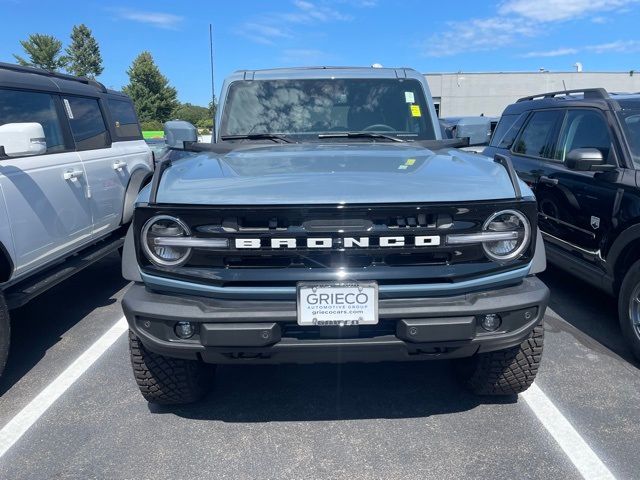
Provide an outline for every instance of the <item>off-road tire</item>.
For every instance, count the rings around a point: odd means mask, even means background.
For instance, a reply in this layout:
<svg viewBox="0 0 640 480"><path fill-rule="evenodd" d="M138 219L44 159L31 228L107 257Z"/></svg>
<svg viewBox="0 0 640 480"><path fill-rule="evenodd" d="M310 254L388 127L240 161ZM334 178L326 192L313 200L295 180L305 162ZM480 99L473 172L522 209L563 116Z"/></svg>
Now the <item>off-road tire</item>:
<svg viewBox="0 0 640 480"><path fill-rule="evenodd" d="M8 355L10 342L10 321L9 312L2 292L0 292L0 376L1 376L5 366Z"/></svg>
<svg viewBox="0 0 640 480"><path fill-rule="evenodd" d="M631 296L635 288L640 282L640 261L636 261L628 270L621 285L618 298L618 306L619 318L621 329L633 352L636 358L640 361L640 336L634 329L629 310Z"/></svg>
<svg viewBox="0 0 640 480"><path fill-rule="evenodd" d="M148 402L157 404L172 405L192 403L202 399L211 387L214 367L195 360L188 360L168 357L157 354L146 349L140 340L133 332L129 331L129 341L130 355L135 379L142 395Z"/></svg>
<svg viewBox="0 0 640 480"><path fill-rule="evenodd" d="M541 321L530 333L528 337L519 345L508 349L478 354L468 359L464 359L459 366L460 372L467 387L474 393L480 395L515 395L525 391L531 386L537 374L543 350L544 328Z"/></svg>

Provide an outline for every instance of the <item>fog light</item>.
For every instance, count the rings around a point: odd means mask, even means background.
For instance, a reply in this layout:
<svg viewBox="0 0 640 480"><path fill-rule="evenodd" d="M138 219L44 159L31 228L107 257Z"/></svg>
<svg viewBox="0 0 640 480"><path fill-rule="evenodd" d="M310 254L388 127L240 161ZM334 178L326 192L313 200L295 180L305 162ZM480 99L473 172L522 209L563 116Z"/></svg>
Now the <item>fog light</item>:
<svg viewBox="0 0 640 480"><path fill-rule="evenodd" d="M486 314L480 316L480 321L482 328L486 330L491 332L496 330L500 327L501 323L501 317L497 314Z"/></svg>
<svg viewBox="0 0 640 480"><path fill-rule="evenodd" d="M175 326L175 332L178 337L182 339L187 339L193 336L195 330L193 326L190 322L178 322Z"/></svg>

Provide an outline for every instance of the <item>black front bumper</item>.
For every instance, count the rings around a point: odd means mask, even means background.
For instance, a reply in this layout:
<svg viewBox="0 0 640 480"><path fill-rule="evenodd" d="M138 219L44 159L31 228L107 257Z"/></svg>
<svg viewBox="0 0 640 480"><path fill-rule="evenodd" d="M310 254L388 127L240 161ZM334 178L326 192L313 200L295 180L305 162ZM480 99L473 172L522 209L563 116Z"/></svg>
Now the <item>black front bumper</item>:
<svg viewBox="0 0 640 480"><path fill-rule="evenodd" d="M276 363L361 362L418 360L468 357L477 353L509 348L522 342L543 317L549 298L549 289L535 277L527 277L519 285L449 297L396 299L380 299L379 304L379 324L375 326L345 327L301 327L296 324L296 303L291 301L238 301L151 292L143 284L134 284L125 295L122 305L130 327L148 349L166 356L201 360L211 363ZM484 332L475 316L487 313L498 313L503 320L497 332ZM195 324L196 335L187 340L180 340L173 330L178 321L188 321Z"/></svg>

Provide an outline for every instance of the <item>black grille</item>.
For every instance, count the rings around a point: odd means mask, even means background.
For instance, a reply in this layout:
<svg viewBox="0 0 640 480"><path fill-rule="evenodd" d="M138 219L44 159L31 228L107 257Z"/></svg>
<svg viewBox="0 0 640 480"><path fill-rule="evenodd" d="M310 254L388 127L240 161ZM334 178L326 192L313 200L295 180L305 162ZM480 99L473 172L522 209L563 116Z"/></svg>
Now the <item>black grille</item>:
<svg viewBox="0 0 640 480"><path fill-rule="evenodd" d="M136 236L146 221L154 215L173 215L189 225L193 235L202 238L226 238L231 243L228 249L195 249L185 266L171 268L155 268L138 248L138 258L143 268L183 279L197 277L200 281L222 285L292 285L303 280L335 279L330 273L339 268L347 270L352 278L376 280L380 282L416 283L449 282L513 268L530 261L534 242L522 258L508 265L500 265L487 259L480 245L446 245L446 235L456 233L471 233L480 231L486 219L498 210L516 208L526 213L535 231L536 219L535 201L495 201L450 205L431 204L421 205L294 206L278 207L268 206L219 208L199 206L158 206L135 209ZM412 246L415 236L439 236L439 246ZM401 236L408 240L404 246L379 246L379 237ZM260 239L260 249L235 249L235 239ZM370 239L369 248L345 247L344 237ZM306 248L309 238L330 238L332 243L330 248ZM296 239L298 248L271 248L272 239Z"/></svg>

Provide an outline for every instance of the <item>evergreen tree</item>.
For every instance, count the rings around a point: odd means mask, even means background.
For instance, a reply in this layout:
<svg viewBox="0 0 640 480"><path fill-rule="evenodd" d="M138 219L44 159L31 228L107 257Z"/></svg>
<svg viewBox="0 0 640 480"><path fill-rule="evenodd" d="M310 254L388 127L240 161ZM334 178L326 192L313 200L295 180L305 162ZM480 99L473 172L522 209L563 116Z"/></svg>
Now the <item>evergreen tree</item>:
<svg viewBox="0 0 640 480"><path fill-rule="evenodd" d="M141 122L156 120L162 122L167 121L178 105L176 89L169 85L167 78L162 74L148 51L144 51L136 57L128 71L130 83L122 89L133 100L139 118Z"/></svg>
<svg viewBox="0 0 640 480"><path fill-rule="evenodd" d="M27 40L19 41L24 49L28 59L14 54L14 56L20 65L39 68L51 71L55 71L66 66L67 62L67 58L61 55L62 51L62 42L52 36L44 34L31 34Z"/></svg>
<svg viewBox="0 0 640 480"><path fill-rule="evenodd" d="M103 72L102 59L99 46L90 29L84 23L73 27L71 35L71 43L66 50L69 62L69 72L75 75L82 76L86 76L94 78Z"/></svg>

